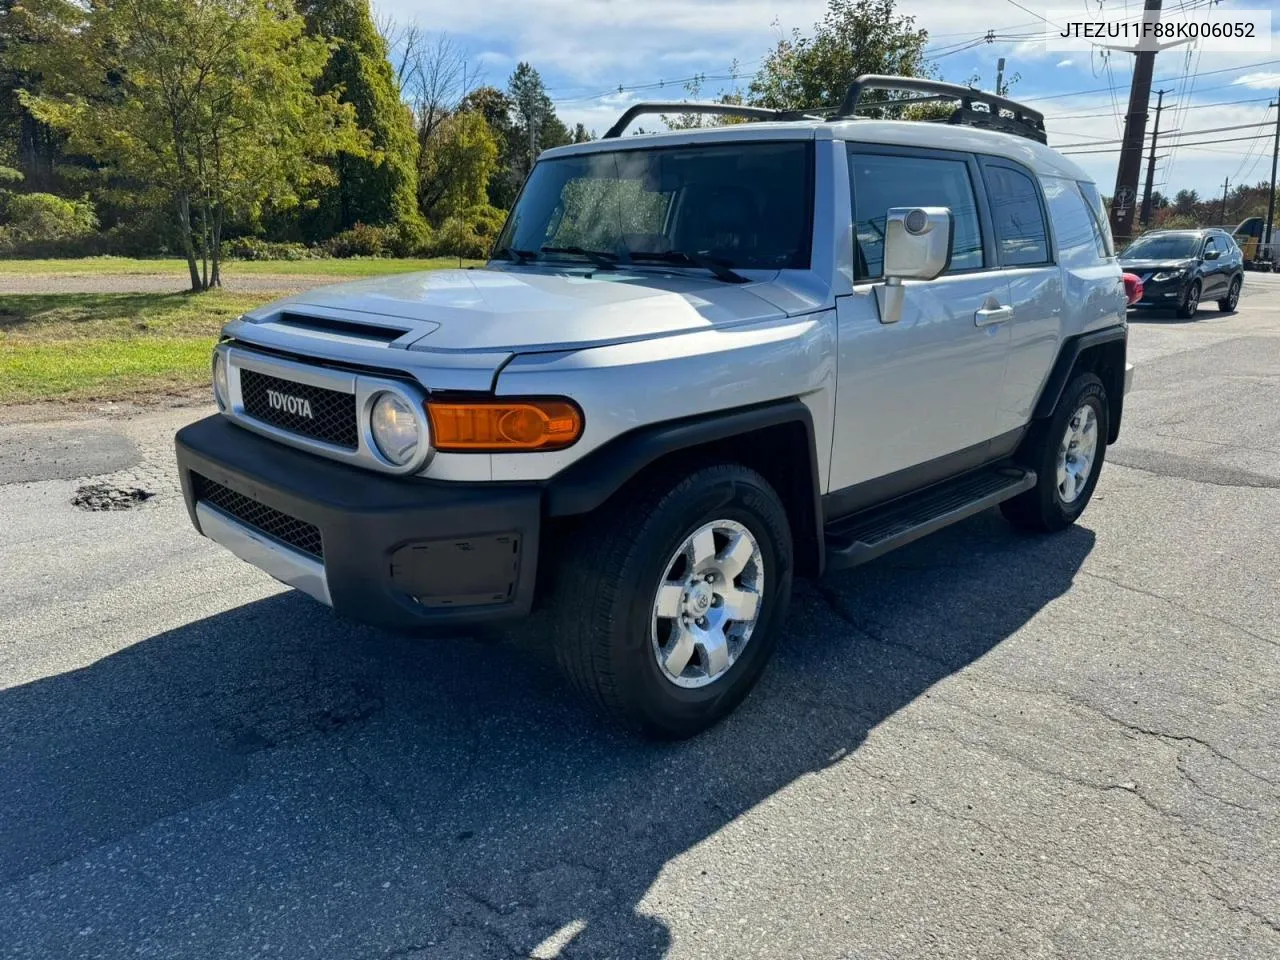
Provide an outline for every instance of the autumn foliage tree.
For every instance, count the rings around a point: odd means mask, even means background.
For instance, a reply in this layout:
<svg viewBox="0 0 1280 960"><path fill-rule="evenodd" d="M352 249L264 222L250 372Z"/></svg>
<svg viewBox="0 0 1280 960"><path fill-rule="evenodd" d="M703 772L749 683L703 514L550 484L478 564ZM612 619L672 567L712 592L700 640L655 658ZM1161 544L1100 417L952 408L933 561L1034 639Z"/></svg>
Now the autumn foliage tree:
<svg viewBox="0 0 1280 960"><path fill-rule="evenodd" d="M896 13L894 0L830 0L826 13L808 37L795 30L789 38L781 39L765 60L748 89L748 101L754 104L779 109L815 111L832 111L839 106L850 82L861 73L927 77L933 74L925 55L928 32L915 26L914 18ZM885 97L882 93L868 97L869 103Z"/></svg>
<svg viewBox="0 0 1280 960"><path fill-rule="evenodd" d="M252 216L268 198L278 208L297 204L309 189L334 177L325 159L340 152L358 156L368 152L368 136L357 128L354 109L332 92L316 92L316 83L329 60L332 42L305 32L303 19L291 4L267 0L27 0L17 14L40 40L13 54L17 65L41 76L40 91L19 93L32 115L65 134L71 150L94 157L103 165L171 197L194 291L220 285L219 256L223 225L230 215Z"/></svg>

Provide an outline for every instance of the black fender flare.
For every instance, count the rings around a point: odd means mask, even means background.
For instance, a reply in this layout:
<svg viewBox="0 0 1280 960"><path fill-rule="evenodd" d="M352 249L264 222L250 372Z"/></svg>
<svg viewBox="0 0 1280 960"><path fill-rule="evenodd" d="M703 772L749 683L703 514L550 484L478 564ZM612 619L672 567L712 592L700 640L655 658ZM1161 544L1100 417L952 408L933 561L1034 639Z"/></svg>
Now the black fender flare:
<svg viewBox="0 0 1280 960"><path fill-rule="evenodd" d="M775 401L644 426L620 435L553 476L544 487L544 510L547 517L566 517L584 515L598 508L642 471L667 455L738 437L749 438L754 433L776 426L793 425L802 430L807 456L803 465L808 477L795 477L790 490L778 490L796 526L797 519L801 528L794 531L798 548L803 541L817 552L811 559L820 573L824 553L821 502L821 485L813 419L808 407L798 397Z"/></svg>
<svg viewBox="0 0 1280 960"><path fill-rule="evenodd" d="M1064 340L1054 365L1045 383L1032 415L1033 419L1039 420L1051 417L1080 355L1091 348L1114 341L1127 342L1127 324L1121 324L1099 330L1070 337Z"/></svg>

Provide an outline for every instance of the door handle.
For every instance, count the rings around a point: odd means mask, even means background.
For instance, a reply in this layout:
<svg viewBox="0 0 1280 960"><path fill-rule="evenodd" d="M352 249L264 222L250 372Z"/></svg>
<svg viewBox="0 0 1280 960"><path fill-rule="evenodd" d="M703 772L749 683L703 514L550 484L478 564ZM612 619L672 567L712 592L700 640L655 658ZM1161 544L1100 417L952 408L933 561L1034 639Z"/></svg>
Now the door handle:
<svg viewBox="0 0 1280 960"><path fill-rule="evenodd" d="M984 326L1002 323L1013 319L1014 312L1012 306L998 306L994 307L985 307L976 311L974 317L976 326Z"/></svg>

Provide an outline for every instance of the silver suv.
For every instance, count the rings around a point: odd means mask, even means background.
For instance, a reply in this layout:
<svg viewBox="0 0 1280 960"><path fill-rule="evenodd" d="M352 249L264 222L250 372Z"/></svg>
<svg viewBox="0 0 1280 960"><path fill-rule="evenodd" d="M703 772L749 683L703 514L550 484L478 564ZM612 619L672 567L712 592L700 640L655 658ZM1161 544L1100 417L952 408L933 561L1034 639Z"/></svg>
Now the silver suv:
<svg viewBox="0 0 1280 960"><path fill-rule="evenodd" d="M190 516L202 534L345 616L389 628L444 633L547 609L560 662L571 682L615 720L651 736L688 737L730 712L755 684L784 631L793 577L854 566L996 504L1017 527L1054 532L1073 523L1090 500L1128 388L1126 297L1100 196L1084 171L1044 145L1043 118L1023 105L965 88L904 78L860 77L837 116L825 119L720 105L678 106L758 121L645 136L618 136L633 116L672 105L633 107L604 139L542 154L484 268L409 274L317 289L265 306L227 325L212 360L218 413L178 433L177 457ZM873 120L854 115L868 91L960 100L948 123Z"/></svg>

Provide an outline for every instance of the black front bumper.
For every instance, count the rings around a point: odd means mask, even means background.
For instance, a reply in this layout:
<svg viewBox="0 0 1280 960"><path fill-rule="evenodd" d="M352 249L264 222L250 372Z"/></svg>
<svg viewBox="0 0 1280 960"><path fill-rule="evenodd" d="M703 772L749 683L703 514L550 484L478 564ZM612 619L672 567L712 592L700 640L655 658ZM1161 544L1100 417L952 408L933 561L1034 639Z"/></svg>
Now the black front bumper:
<svg viewBox="0 0 1280 960"><path fill-rule="evenodd" d="M1189 285L1189 281L1185 278L1177 278L1159 283L1144 282L1143 296L1134 306L1143 308L1176 309L1184 302Z"/></svg>
<svg viewBox="0 0 1280 960"><path fill-rule="evenodd" d="M176 438L177 461L185 499L193 522L200 529L197 504L246 529L259 541L311 565L322 564L328 598L336 612L356 620L391 629L451 628L526 615L532 606L536 580L542 487L535 484L467 484L392 477L337 463L275 443L232 424L222 416L212 416L180 430Z"/></svg>

